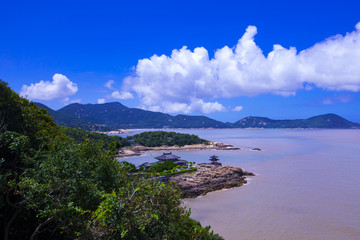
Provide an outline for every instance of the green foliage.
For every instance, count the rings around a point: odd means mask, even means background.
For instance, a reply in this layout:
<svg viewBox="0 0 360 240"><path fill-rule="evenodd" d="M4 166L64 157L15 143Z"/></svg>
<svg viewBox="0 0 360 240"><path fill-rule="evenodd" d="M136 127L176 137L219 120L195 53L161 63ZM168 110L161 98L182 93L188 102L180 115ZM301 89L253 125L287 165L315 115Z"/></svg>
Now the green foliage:
<svg viewBox="0 0 360 240"><path fill-rule="evenodd" d="M39 232L46 230L50 232L57 229L69 236L75 237L77 233L87 234L89 228L88 224L89 214L96 209L100 202L103 193L113 191L121 185L125 176L121 176L121 171L120 164L105 152L99 145L86 141L80 145L72 143L71 141L61 141L51 144L46 154L42 154L41 159L35 167L26 169L22 175L18 184L18 193L24 197L22 204L29 210L33 211L36 215L40 226ZM56 229L54 229L50 226L46 226L50 221L57 224Z"/></svg>
<svg viewBox="0 0 360 240"><path fill-rule="evenodd" d="M130 173L134 167L129 164L121 164L108 153L102 146L101 141L91 139L90 135L81 135L77 140L67 137L46 112L15 93L4 82L0 81L0 215L1 239L159 239L221 239L209 232L209 227L202 228L199 223L189 218L189 214L180 204L180 192L176 186L146 179L134 177ZM119 147L118 143L110 142L110 148Z"/></svg>
<svg viewBox="0 0 360 240"><path fill-rule="evenodd" d="M16 132L22 135L26 135L30 140L30 147L38 148L40 144L46 142L48 139L53 137L58 134L60 130L52 119L47 113L44 109L40 109L33 103L23 98L19 97L19 95L11 90L6 83L0 80L0 116L3 127L3 131L7 130Z"/></svg>
<svg viewBox="0 0 360 240"><path fill-rule="evenodd" d="M123 138L119 136L107 136L109 135L93 132L89 132L85 130L73 128L66 127L62 127L62 128L66 135L74 139L77 143L81 143L85 139L89 139L95 142L100 142L102 145L102 147L113 152L117 150L122 147L129 146L130 146L130 144L126 138Z"/></svg>
<svg viewBox="0 0 360 240"><path fill-rule="evenodd" d="M2 161L1 170L10 171L14 174L18 171L24 168L25 163L22 161L26 156L29 145L29 138L16 132L6 131L0 134L0 149Z"/></svg>
<svg viewBox="0 0 360 240"><path fill-rule="evenodd" d="M161 176L170 175L182 173L187 172L195 171L198 170L194 167L191 167L187 169L184 169L174 172L170 170L166 171L163 172L159 174ZM174 168L173 170L175 170Z"/></svg>
<svg viewBox="0 0 360 240"><path fill-rule="evenodd" d="M169 160L164 162L159 162L152 164L150 168L149 169L150 172L162 172L168 170L172 170L178 167L178 165L173 162L174 161Z"/></svg>
<svg viewBox="0 0 360 240"><path fill-rule="evenodd" d="M129 163L125 161L121 162L121 163L123 167L126 171L126 172L133 173L137 172L136 166L133 164Z"/></svg>
<svg viewBox="0 0 360 240"><path fill-rule="evenodd" d="M152 181L138 178L120 189L117 193L105 194L103 197L103 201L95 212L94 217L99 224L104 227L101 234L106 237L111 237L113 239L201 239L223 239L209 232L210 227L204 228L197 222L189 218L190 213L184 208L180 206L180 190L172 183L166 184L156 181ZM106 226L113 226L110 230Z"/></svg>
<svg viewBox="0 0 360 240"><path fill-rule="evenodd" d="M198 144L208 144L207 140L202 139L195 135L175 133L176 132L154 131L152 132L145 132L138 134L135 135L131 138L137 143L141 145L149 147L164 146L173 146L175 145L180 146Z"/></svg>

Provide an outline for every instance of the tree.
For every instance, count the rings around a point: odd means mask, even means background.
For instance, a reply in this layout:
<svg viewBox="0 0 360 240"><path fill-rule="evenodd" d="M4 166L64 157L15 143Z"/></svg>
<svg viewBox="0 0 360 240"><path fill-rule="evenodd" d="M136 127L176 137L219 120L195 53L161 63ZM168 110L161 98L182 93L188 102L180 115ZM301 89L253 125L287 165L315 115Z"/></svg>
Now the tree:
<svg viewBox="0 0 360 240"><path fill-rule="evenodd" d="M180 205L180 192L174 184L165 184L158 181L132 176L128 167L122 165L102 146L100 141L95 141L85 136L80 142L70 138L57 126L46 112L11 90L4 82L0 80L0 112L2 116L0 134L0 229L1 239L96 239L106 238L119 239L149 238L160 239L221 239L209 232L209 227L203 228L195 221L189 218L189 212Z"/></svg>
<svg viewBox="0 0 360 240"><path fill-rule="evenodd" d="M111 237L111 239L169 239L173 240L184 239L222 239L221 237L209 231L211 227L202 228L200 224L189 217L190 212L180 205L180 190L176 187L174 183L167 184L156 181L150 181L143 178L136 178L131 182L119 189L119 191L103 195L104 199L95 212L95 222L103 226L102 231L97 233L105 237ZM112 225L112 228L107 227Z"/></svg>
<svg viewBox="0 0 360 240"><path fill-rule="evenodd" d="M176 132L155 131L151 131L153 132L145 132L138 134L135 135L131 138L137 143L144 146L153 147L165 145L168 146L172 146L176 145L180 146L196 144L208 144L207 140L202 139L195 135L175 133Z"/></svg>

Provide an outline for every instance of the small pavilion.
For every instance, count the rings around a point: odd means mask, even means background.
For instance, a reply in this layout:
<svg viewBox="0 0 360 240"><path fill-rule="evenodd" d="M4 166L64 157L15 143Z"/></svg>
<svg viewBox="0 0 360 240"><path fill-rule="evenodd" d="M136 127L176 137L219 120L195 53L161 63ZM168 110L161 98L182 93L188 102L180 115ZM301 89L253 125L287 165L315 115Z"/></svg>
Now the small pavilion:
<svg viewBox="0 0 360 240"><path fill-rule="evenodd" d="M170 152L164 152L166 153L162 153L164 154L162 155L154 158L160 161L161 162L172 161L176 164L180 165L181 166L185 166L187 163L187 161L183 160L181 160L179 156L174 155Z"/></svg>
<svg viewBox="0 0 360 240"><path fill-rule="evenodd" d="M212 155L209 160L210 160L211 164L216 165L220 165L222 164L217 161L219 161L219 157L215 155Z"/></svg>
<svg viewBox="0 0 360 240"><path fill-rule="evenodd" d="M160 161L169 161L167 160L175 161L180 159L180 157L172 154L172 152L164 152L166 153L162 153L164 154L162 155L154 158Z"/></svg>

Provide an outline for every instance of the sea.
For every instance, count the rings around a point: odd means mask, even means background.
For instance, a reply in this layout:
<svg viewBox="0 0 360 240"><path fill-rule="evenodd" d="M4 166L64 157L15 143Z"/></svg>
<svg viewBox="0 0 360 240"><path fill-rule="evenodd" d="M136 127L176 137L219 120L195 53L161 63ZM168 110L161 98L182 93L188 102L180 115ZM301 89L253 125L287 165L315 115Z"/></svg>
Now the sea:
<svg viewBox="0 0 360 240"><path fill-rule="evenodd" d="M210 225L212 230L228 240L280 240L284 239L329 240L345 240L360 239L360 130L281 129L170 129L170 131L193 134L208 140L222 142L241 148L241 150L199 150L173 151L174 154L186 160L198 163L207 162L211 155L217 155L223 165L238 166L257 175L247 178L248 183L240 187L212 192L197 198L183 200L184 206L191 209L191 217L199 221L204 226ZM163 152L147 152L144 156L121 159L138 165L144 162L156 162L154 158ZM260 148L262 151L255 151L254 148Z"/></svg>

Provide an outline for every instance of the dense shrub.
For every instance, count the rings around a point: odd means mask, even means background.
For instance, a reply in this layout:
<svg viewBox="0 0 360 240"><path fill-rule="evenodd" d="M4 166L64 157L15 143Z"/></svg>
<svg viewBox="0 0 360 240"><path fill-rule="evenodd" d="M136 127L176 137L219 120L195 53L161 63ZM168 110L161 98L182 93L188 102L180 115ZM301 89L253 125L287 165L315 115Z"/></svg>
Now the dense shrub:
<svg viewBox="0 0 360 240"><path fill-rule="evenodd" d="M149 170L151 172L162 172L167 170L171 170L176 168L179 166L173 162L174 161L169 160L164 162L159 162L152 164Z"/></svg>
<svg viewBox="0 0 360 240"><path fill-rule="evenodd" d="M128 140L119 136L109 136L105 134L94 132L89 132L85 130L73 128L66 127L62 127L62 129L65 133L68 136L72 138L78 143L82 142L85 139L89 139L95 142L99 142L101 143L103 148L114 151L117 149L122 148L120 147L130 146L130 144Z"/></svg>

